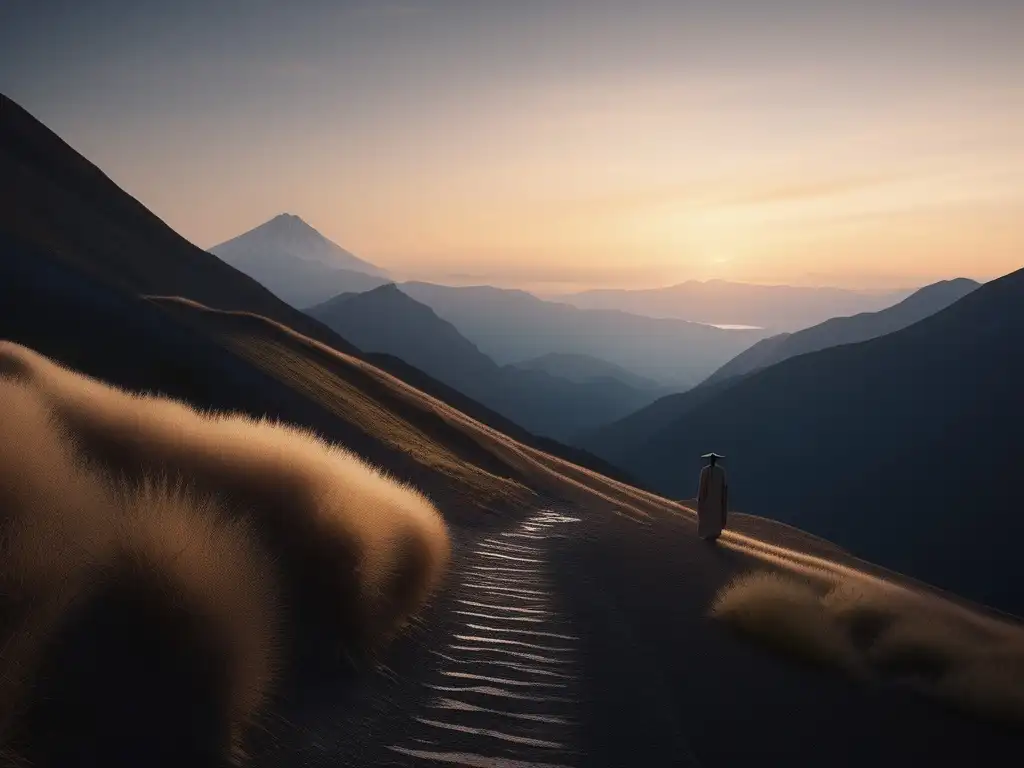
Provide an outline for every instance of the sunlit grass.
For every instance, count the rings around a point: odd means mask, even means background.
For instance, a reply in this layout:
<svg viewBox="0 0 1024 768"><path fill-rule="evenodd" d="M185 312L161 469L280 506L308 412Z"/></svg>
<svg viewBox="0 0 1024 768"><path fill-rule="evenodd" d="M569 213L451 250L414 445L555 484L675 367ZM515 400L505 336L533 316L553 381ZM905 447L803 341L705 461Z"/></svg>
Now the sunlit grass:
<svg viewBox="0 0 1024 768"><path fill-rule="evenodd" d="M762 571L739 576L720 590L710 609L711 615L748 637L784 654L838 669L876 684L904 684L968 713L1024 726L1024 628L972 611L930 594L919 593L882 581L844 577L840 580L802 579L785 573Z"/></svg>

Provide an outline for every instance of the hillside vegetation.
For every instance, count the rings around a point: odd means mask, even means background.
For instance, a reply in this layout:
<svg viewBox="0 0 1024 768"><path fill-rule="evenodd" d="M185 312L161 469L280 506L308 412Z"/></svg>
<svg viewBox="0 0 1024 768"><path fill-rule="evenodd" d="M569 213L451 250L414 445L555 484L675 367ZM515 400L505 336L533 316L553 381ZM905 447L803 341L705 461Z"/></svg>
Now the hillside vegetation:
<svg viewBox="0 0 1024 768"><path fill-rule="evenodd" d="M449 549L446 526L424 495L387 477L348 452L294 427L230 415L205 415L172 400L121 391L64 368L22 346L4 342L0 346L0 396L9 415L2 423L0 482L4 553L0 573L11 608L0 616L4 652L0 677L0 745L41 765L63 757L51 750L83 750L106 765L125 764L141 740L153 737L148 749L177 733L171 753L189 764L207 764L218 755L238 754L246 727L257 721L278 677L311 673L315 663L374 650L422 606L443 575ZM181 731L165 720L177 717Z"/></svg>

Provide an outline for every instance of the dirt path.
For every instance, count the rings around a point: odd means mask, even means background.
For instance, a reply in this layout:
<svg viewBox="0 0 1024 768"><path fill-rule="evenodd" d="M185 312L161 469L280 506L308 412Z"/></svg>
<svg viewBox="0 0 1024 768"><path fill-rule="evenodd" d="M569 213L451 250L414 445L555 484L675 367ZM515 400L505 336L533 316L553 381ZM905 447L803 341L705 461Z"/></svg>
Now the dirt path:
<svg viewBox="0 0 1024 768"><path fill-rule="evenodd" d="M715 591L734 573L756 565L750 557L699 542L686 518L641 522L611 513L581 512L560 504L539 506L515 522L483 532L460 532L447 585L422 621L388 651L374 674L363 671L346 681L323 681L319 692L302 691L303 707L274 729L271 748L258 755L257 766L466 766L470 768L620 768L624 766L703 768L757 763L786 766L928 764L944 756L969 764L983 763L986 753L1021 745L1017 738L949 714L899 692L865 689L830 673L795 665L733 635L705 615Z"/></svg>
<svg viewBox="0 0 1024 768"><path fill-rule="evenodd" d="M423 675L422 684L428 695L424 703L409 715L409 725L388 749L409 759L409 764L449 764L489 768L550 768L583 765L578 732L579 686L578 637L558 607L550 582L549 538L578 520L547 509L541 509L513 529L482 538L459 558L451 594L453 620L443 645L430 651L437 664Z"/></svg>

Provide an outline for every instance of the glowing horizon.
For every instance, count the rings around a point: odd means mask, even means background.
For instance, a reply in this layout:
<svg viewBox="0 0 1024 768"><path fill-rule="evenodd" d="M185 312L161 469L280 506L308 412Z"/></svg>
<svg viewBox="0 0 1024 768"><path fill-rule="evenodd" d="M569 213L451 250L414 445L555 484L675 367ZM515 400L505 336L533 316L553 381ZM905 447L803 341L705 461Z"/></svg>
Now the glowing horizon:
<svg viewBox="0 0 1024 768"><path fill-rule="evenodd" d="M954 276L988 279L1024 267L1024 90L1023 5L1010 1L901 0L878 7L825 9L807 0L726 0L711 7L659 0L619 3L577 0L366 2L227 0L212 10L193 0L168 8L103 0L91 5L69 4L50 19L28 4L0 5L0 86L177 230L203 248L229 239L282 212L296 213L339 245L403 278L492 283L551 293L595 287L652 287L696 280L903 289Z"/></svg>

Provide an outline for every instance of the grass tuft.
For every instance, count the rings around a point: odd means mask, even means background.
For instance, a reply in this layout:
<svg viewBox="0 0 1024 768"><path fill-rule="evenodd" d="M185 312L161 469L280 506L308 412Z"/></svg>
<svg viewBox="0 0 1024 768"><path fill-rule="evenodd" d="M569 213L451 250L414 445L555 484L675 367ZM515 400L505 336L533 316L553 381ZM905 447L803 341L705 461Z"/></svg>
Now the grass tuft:
<svg viewBox="0 0 1024 768"><path fill-rule="evenodd" d="M304 430L236 415L206 414L156 396L127 393L71 371L19 345L0 343L0 595L0 751L39 766L77 761L107 765L220 765L243 754L246 729L261 719L281 679L304 674L303 659L334 659L374 651L420 610L440 581L451 551L446 526L433 504L419 492Z"/></svg>
<svg viewBox="0 0 1024 768"><path fill-rule="evenodd" d="M982 717L1024 726L1024 628L979 614L939 598L876 580L845 578L835 583L813 584L784 573L758 572L742 575L720 590L712 605L711 615L771 648L820 665L825 664L879 684L907 684L958 709Z"/></svg>
<svg viewBox="0 0 1024 768"><path fill-rule="evenodd" d="M819 594L810 584L771 572L755 572L741 575L720 591L711 608L711 615L727 623L744 634L754 637L779 652L820 665L835 666L855 674L859 667L856 650L849 638L831 618L822 605Z"/></svg>

